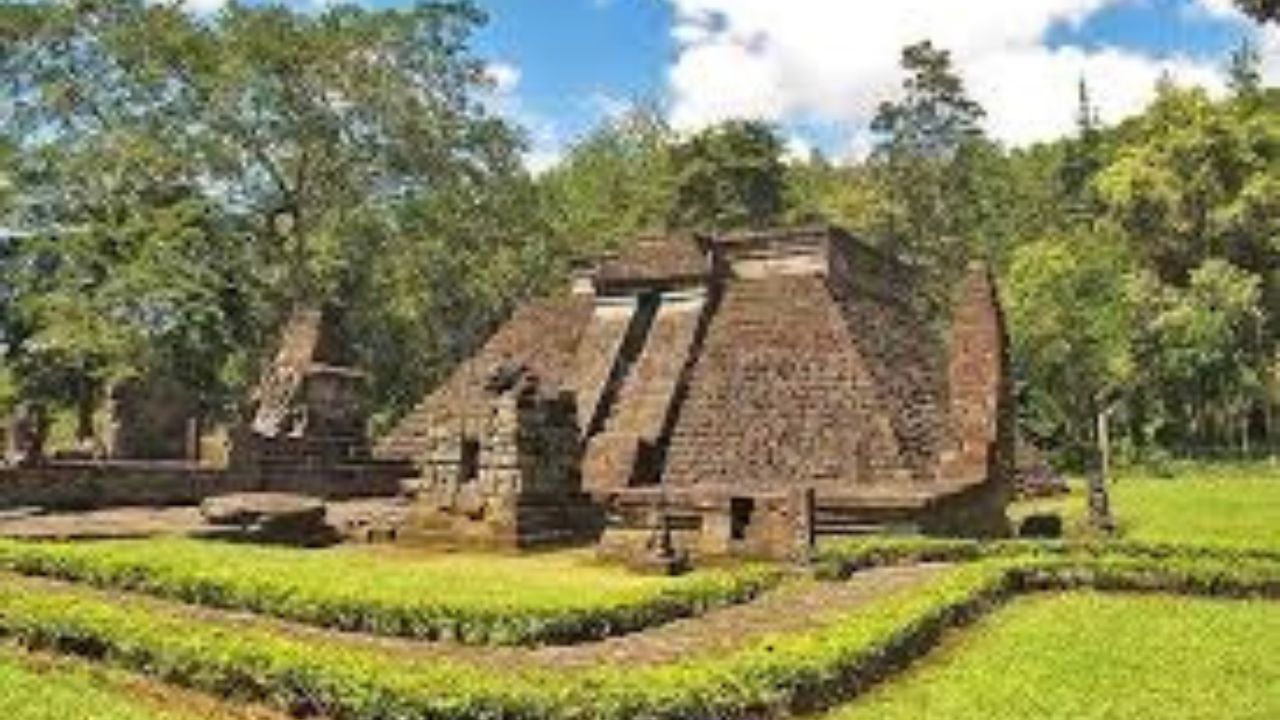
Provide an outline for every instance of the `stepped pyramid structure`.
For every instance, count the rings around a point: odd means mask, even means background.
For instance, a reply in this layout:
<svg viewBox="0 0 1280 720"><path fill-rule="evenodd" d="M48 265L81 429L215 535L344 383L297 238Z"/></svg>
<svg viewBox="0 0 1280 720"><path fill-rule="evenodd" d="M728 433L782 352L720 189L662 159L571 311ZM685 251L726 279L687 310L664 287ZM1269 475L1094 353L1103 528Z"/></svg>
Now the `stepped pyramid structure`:
<svg viewBox="0 0 1280 720"><path fill-rule="evenodd" d="M823 227L714 236L643 239L576 278L572 293L522 306L477 354L468 360L375 448L380 457L411 460L422 470L415 489L428 524L445 533L487 534L516 546L600 533L607 546L641 543L650 529L663 524L690 550L786 555L800 538L901 528L946 534L1003 534L1012 478L1013 418L1004 324L993 281L985 268L973 266L958 289L949 323L927 321L914 270L838 229ZM584 498L604 516L598 523L583 512Z"/></svg>

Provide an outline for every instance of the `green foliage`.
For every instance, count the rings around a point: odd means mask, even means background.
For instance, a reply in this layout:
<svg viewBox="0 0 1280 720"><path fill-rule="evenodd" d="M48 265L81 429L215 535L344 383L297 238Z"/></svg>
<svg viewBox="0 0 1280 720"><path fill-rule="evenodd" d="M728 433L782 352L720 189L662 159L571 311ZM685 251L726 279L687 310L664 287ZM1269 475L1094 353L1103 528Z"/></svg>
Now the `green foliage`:
<svg viewBox="0 0 1280 720"><path fill-rule="evenodd" d="M864 166L833 164L820 157L812 157L808 161L791 163L787 168L788 190L788 224L809 224L816 220L828 222L862 233L873 226L882 201L873 176Z"/></svg>
<svg viewBox="0 0 1280 720"><path fill-rule="evenodd" d="M617 718L776 717L819 708L848 698L928 651L946 629L969 623L1021 591L1096 588L1235 597L1280 595L1280 562L1192 556L1160 560L1104 554L1035 556L966 564L918 587L879 598L855 612L809 632L762 639L732 653L694 656L671 665L553 671L534 667L511 667L500 673L456 659L418 658L409 653L334 636L299 636L266 622L195 614L145 601L121 604L107 594L62 586L42 586L36 593L25 579L0 584L0 633L33 647L86 655L183 685L345 718L426 717Z"/></svg>
<svg viewBox="0 0 1280 720"><path fill-rule="evenodd" d="M638 235L663 230L671 213L674 189L670 146L676 139L660 115L653 108L641 107L615 120L609 121L572 147L564 161L544 175L539 183L546 198L548 221L555 236L560 239L573 259L586 259L612 249Z"/></svg>
<svg viewBox="0 0 1280 720"><path fill-rule="evenodd" d="M1280 0L1235 0L1235 4L1240 10L1259 22L1280 22Z"/></svg>
<svg viewBox="0 0 1280 720"><path fill-rule="evenodd" d="M783 145L774 130L765 124L753 121L729 121L702 131L672 146L670 163L675 186L670 225L678 229L709 231L763 228L778 224L785 210L785 170L782 160Z"/></svg>
<svg viewBox="0 0 1280 720"><path fill-rule="evenodd" d="M1258 85L1256 51L1242 45L1231 62L1234 93L1223 101L1164 82L1146 112L1111 129L1100 126L1083 82L1076 137L1010 151L982 137L983 109L970 98L948 52L926 41L903 49L903 94L880 108L872 126L877 145L866 162L785 161L775 130L758 122L731 121L682 139L653 108L638 109L584 137L557 168L533 179L519 166L520 134L485 110L486 75L468 45L483 15L467 2L422 2L396 10L331 4L307 13L277 5L237 4L198 20L174 4L126 0L0 3L0 68L14 102L0 125L0 229L20 231L0 240L0 407L24 398L45 401L83 430L108 383L135 375L171 376L198 391L211 413L226 412L251 382L281 320L296 302L345 301L356 352L373 377L370 400L381 430L478 346L517 301L562 285L568 267L648 231L719 231L825 219L844 224L922 269L929 305L943 318L955 274L975 255L993 262L1004 285L1028 434L1077 464L1092 443L1098 413L1107 412L1123 456L1233 448L1246 455L1280 436L1280 239L1280 92ZM1256 17L1273 17L1270 4L1242 2Z"/></svg>
<svg viewBox="0 0 1280 720"><path fill-rule="evenodd" d="M881 138L870 161L883 197L876 220L875 232L890 249L919 263L936 281L935 293L943 293L975 243L989 210L984 201L993 197L982 186L998 179L992 175L999 164L999 153L983 138L980 124L986 112L967 95L961 78L952 67L950 53L927 41L906 47L902 52L903 98L881 105L870 128Z"/></svg>
<svg viewBox="0 0 1280 720"><path fill-rule="evenodd" d="M1087 446L1091 440L1092 420L1132 380L1135 372L1132 330L1134 313L1129 294L1128 262L1123 244L1109 237L1086 237L1067 240L1052 238L1023 245L1014 251L1003 294L1013 331L1013 354L1024 385L1023 394L1027 402L1023 411L1026 425L1037 438L1054 438L1069 447Z"/></svg>
<svg viewBox="0 0 1280 720"><path fill-rule="evenodd" d="M1261 303L1261 278L1220 259L1209 259L1191 272L1186 289L1171 288L1148 277L1135 301L1143 305L1144 323L1137 341L1145 345L1138 353L1144 356L1150 398L1161 401L1160 416L1167 419L1154 429L1169 446L1210 445L1215 438L1229 441L1239 433L1247 447L1248 428L1238 425L1264 391L1264 375L1269 349L1261 339L1264 325Z"/></svg>
<svg viewBox="0 0 1280 720"><path fill-rule="evenodd" d="M0 540L0 565L20 573L86 582L99 587L125 589L212 607L242 609L337 629L429 639L448 639L471 644L532 644L577 642L631 632L724 605L748 601L780 581L779 573L763 568L703 572L677 579L635 576L615 568L589 565L576 555L544 555L531 558L507 558L470 555L411 557L347 547L317 552L176 540L33 544Z"/></svg>
<svg viewBox="0 0 1280 720"><path fill-rule="evenodd" d="M489 82L468 48L469 35L483 16L466 2L421 2L405 9L367 10L347 3L309 13L275 5L233 4L210 18L197 19L177 5L124 0L66 2L3 5L7 43L0 64L18 104L4 125L4 141L18 152L10 175L19 198L13 225L42 239L26 248L18 302L31 333L17 349L28 394L48 399L51 387L74 387L81 406L113 377L161 371L191 381L215 403L226 389L239 392L279 322L294 304L341 298L358 311L356 345L375 370L378 404L402 406L490 327L516 297L538 290L558 261L539 236L538 200L518 161L519 137L477 101Z"/></svg>
<svg viewBox="0 0 1280 720"><path fill-rule="evenodd" d="M912 591L894 594L817 631L767 639L735 653L696 657L670 665L555 672L535 667L512 667L501 674L453 660L421 659L335 638L299 637L262 623L217 621L139 604L112 604L107 596L81 590L55 589L33 594L17 583L0 584L0 632L30 646L89 655L179 684L347 718L426 717L451 718L624 718L755 717L813 705L814 699L843 697L893 667L892 659L911 657L928 645L920 640L985 607L1005 585L1005 571L991 566L966 567Z"/></svg>

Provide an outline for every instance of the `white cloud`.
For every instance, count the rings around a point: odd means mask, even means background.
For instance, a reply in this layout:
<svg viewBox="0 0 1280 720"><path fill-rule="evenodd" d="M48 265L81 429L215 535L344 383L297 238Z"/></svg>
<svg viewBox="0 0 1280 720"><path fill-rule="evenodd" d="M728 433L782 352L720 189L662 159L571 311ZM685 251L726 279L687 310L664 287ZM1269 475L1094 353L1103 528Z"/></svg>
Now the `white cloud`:
<svg viewBox="0 0 1280 720"><path fill-rule="evenodd" d="M995 137L1017 144L1050 138L1069 130L1075 114L1078 79L1085 76L1104 120L1113 121L1140 109L1151 97L1156 80L1166 71L1180 82L1222 87L1221 70L1217 64L1181 57L1159 59L1130 50L1113 48L1048 47L1043 38L1058 24L1077 25L1107 6L1142 0L900 0L877 2L858 0L669 0L677 12L673 35L680 47L668 77L673 100L672 121L678 127L690 130L728 117L745 116L778 121L801 120L833 122L847 127L856 138L864 130L879 103L894 96L902 82L898 62L902 47L926 38L951 52L973 95L988 110L988 127ZM1205 12L1227 13L1226 0L1194 0L1205 5Z"/></svg>
<svg viewBox="0 0 1280 720"><path fill-rule="evenodd" d="M588 95L583 102L583 110L591 116L605 119L610 121L617 120L624 117L635 109L635 103L630 100L616 96L604 91L597 91Z"/></svg>
<svg viewBox="0 0 1280 720"><path fill-rule="evenodd" d="M796 134L788 137L785 143L784 156L784 160L789 163L802 163L808 161L811 157L815 147L809 142Z"/></svg>
<svg viewBox="0 0 1280 720"><path fill-rule="evenodd" d="M205 15L215 13L227 4L228 0L181 0L181 5L194 14ZM308 11L320 10L329 5L334 4L338 0L283 0L283 4L287 7L295 10Z"/></svg>
<svg viewBox="0 0 1280 720"><path fill-rule="evenodd" d="M1245 18L1244 14L1238 10L1233 0L1195 0L1184 8L1185 14L1190 17L1204 17L1235 20Z"/></svg>
<svg viewBox="0 0 1280 720"><path fill-rule="evenodd" d="M523 154L523 162L529 173L535 176L540 175L557 166L564 158L563 150L559 148L535 148Z"/></svg>
<svg viewBox="0 0 1280 720"><path fill-rule="evenodd" d="M183 0L183 6L188 10L197 14L210 14L219 10L226 2L226 0Z"/></svg>
<svg viewBox="0 0 1280 720"><path fill-rule="evenodd" d="M492 61L485 66L485 75L493 85L493 91L498 94L509 94L515 91L519 84L522 77L522 71L517 65L500 61Z"/></svg>

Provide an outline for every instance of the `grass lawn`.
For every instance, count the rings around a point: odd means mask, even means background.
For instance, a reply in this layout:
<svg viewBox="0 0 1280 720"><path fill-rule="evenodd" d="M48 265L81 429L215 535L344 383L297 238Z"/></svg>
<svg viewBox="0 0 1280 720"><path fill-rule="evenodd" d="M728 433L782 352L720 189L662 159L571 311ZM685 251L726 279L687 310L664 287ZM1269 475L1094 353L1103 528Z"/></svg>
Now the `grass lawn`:
<svg viewBox="0 0 1280 720"><path fill-rule="evenodd" d="M1280 549L1280 463L1257 462L1230 464L1174 464L1171 476L1161 476L1138 470L1121 471L1111 489L1112 507L1120 526L1121 536L1129 540L1238 547L1263 547ZM1069 534L1078 535L1084 532L1086 494L1082 481L1073 481L1071 496L1017 503L1011 509L1011 516L1017 518L1035 512L1058 512L1064 517Z"/></svg>
<svg viewBox="0 0 1280 720"><path fill-rule="evenodd" d="M262 710L234 708L192 693L163 686L119 671L96 667L77 661L31 654L0 644L0 718L7 720L262 720L279 717Z"/></svg>
<svg viewBox="0 0 1280 720"><path fill-rule="evenodd" d="M1025 597L949 640L917 668L830 715L827 720L881 720L933 718L952 720L991 720L1033 718L1132 720L1146 719L1265 720L1280 717L1280 616L1277 603L1082 593Z"/></svg>
<svg viewBox="0 0 1280 720"><path fill-rule="evenodd" d="M1192 466L1166 478L1138 473L1122 474L1112 488L1112 503L1126 538L1152 542L1176 542L1238 546L1280 547L1280 464L1257 463L1248 465Z"/></svg>

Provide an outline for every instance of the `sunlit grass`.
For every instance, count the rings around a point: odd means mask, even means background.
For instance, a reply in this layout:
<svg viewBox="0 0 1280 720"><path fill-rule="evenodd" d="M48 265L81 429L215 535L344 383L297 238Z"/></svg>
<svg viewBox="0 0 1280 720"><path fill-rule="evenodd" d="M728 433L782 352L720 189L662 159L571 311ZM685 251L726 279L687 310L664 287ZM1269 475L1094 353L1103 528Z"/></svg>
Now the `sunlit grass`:
<svg viewBox="0 0 1280 720"><path fill-rule="evenodd" d="M1280 717L1280 612L1276 603L1080 593L1052 596L1033 596L1019 600L968 630L960 632L916 669L832 714L827 720L882 720L934 718L966 720L1106 718L1110 720L1199 718L1221 720L1267 719Z"/></svg>
<svg viewBox="0 0 1280 720"><path fill-rule="evenodd" d="M1176 463L1160 473L1137 468L1119 471L1111 488L1111 503L1122 537L1134 541L1239 547L1280 547L1280 463L1257 462L1253 463ZM1086 491L1082 481L1073 481L1070 496L1020 502L1011 507L1011 516L1019 518L1035 512L1055 512L1062 515L1069 535L1079 536L1086 533Z"/></svg>
<svg viewBox="0 0 1280 720"><path fill-rule="evenodd" d="M371 600L441 602L474 608L551 608L627 601L690 583L702 576L696 574L676 579L631 573L620 567L596 563L587 552L558 552L516 556L478 553L443 553L370 546L342 546L315 550L175 538L47 544L38 545L62 557L91 559L104 565L123 565L149 568L166 574L226 583L252 582L257 585L341 597L356 597Z"/></svg>
<svg viewBox="0 0 1280 720"><path fill-rule="evenodd" d="M203 605L247 610L340 629L432 639L453 639L474 644L524 644L573 642L633 631L719 606L748 600L782 579L778 571L758 566L696 572L679 578L638 575L620 566L600 564L586 551L517 555L439 553L386 547L346 546L313 550L174 538L70 543L31 543L0 539L0 566L19 572L136 591Z"/></svg>
<svg viewBox="0 0 1280 720"><path fill-rule="evenodd" d="M1280 464L1256 463L1252 464L1179 466L1169 478L1142 472L1121 473L1112 488L1112 501L1126 538L1151 542L1175 542L1219 545L1280 547Z"/></svg>
<svg viewBox="0 0 1280 720"><path fill-rule="evenodd" d="M220 706L210 699L194 700L189 693L159 687L116 670L92 666L81 662L30 655L18 649L0 645L0 718L7 720L226 720L267 716L264 712Z"/></svg>

